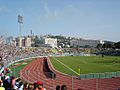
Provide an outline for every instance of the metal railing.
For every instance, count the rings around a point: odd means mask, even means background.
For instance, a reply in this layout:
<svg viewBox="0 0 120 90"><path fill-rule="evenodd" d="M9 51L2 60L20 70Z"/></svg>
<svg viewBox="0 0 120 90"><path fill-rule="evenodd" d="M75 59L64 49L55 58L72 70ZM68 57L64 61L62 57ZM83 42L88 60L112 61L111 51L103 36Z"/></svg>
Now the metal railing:
<svg viewBox="0 0 120 90"><path fill-rule="evenodd" d="M81 74L80 77L81 79L85 79L96 78L109 78L116 77L120 76L120 71L116 71L118 72L111 72L99 73L95 73L85 74Z"/></svg>

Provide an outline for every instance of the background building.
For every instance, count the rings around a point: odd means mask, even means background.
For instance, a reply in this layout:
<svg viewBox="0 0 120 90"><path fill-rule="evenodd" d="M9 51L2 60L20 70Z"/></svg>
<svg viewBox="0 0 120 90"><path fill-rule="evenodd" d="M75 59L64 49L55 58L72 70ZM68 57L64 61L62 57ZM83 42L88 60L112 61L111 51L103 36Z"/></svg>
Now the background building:
<svg viewBox="0 0 120 90"><path fill-rule="evenodd" d="M32 44L31 37L27 36L28 37L18 37L14 39L16 40L13 40L13 44L16 46L21 47L31 47L31 42Z"/></svg>
<svg viewBox="0 0 120 90"><path fill-rule="evenodd" d="M72 39L74 40L70 40L70 46L77 47L87 47L85 46L90 47L96 47L98 44L103 43L101 40L92 40L78 39Z"/></svg>
<svg viewBox="0 0 120 90"><path fill-rule="evenodd" d="M51 46L53 48L57 47L57 39L53 38L44 38L45 44L47 44Z"/></svg>
<svg viewBox="0 0 120 90"><path fill-rule="evenodd" d="M32 41L31 42L31 37L26 37L25 40L25 47L31 47Z"/></svg>

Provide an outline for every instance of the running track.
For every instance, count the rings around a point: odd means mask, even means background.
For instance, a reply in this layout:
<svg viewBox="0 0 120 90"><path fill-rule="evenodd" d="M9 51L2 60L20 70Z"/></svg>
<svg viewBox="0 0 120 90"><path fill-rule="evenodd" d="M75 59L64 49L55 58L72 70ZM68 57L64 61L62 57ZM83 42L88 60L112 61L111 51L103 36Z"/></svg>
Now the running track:
<svg viewBox="0 0 120 90"><path fill-rule="evenodd" d="M63 85L63 84L67 85L68 90L77 90L79 88L81 90L117 90L120 86L120 77L113 78L99 79L87 79L81 80L78 78L74 77L72 78L71 76L63 74L58 71L55 70L52 65L48 57L47 61L46 59L45 61L44 58L38 58L34 59L31 63L27 65L22 69L21 69L20 73L20 77L25 81L29 83L33 83L38 81L42 81L44 85L44 87L48 90L55 90L56 86L59 85ZM51 78L52 74L53 73L57 74L56 75L56 78L54 79Z"/></svg>

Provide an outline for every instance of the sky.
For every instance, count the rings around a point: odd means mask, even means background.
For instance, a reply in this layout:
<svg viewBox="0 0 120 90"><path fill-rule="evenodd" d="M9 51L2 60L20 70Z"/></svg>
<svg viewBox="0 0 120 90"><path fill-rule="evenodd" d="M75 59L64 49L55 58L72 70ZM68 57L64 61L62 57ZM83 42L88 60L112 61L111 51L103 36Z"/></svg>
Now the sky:
<svg viewBox="0 0 120 90"><path fill-rule="evenodd" d="M49 34L56 35L73 36L86 39L103 40L116 41L120 41L120 0L0 0L0 35L9 36L18 36L20 31L20 25L18 22L18 16L19 14L23 16L23 22L21 30L22 30L22 35L29 35L31 30L33 31L35 35L41 35Z"/></svg>

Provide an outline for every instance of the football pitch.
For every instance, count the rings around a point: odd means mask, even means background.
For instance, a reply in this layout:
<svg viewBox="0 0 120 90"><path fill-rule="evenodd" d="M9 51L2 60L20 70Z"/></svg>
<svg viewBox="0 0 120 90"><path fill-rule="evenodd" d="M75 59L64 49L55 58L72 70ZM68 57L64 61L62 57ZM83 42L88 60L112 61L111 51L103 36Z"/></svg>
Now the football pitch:
<svg viewBox="0 0 120 90"><path fill-rule="evenodd" d="M68 56L64 57L50 57L50 59L55 69L66 74L72 75L76 75L78 76L80 74L97 73L113 72L120 71L120 57L114 56L103 56L105 57L97 56Z"/></svg>

